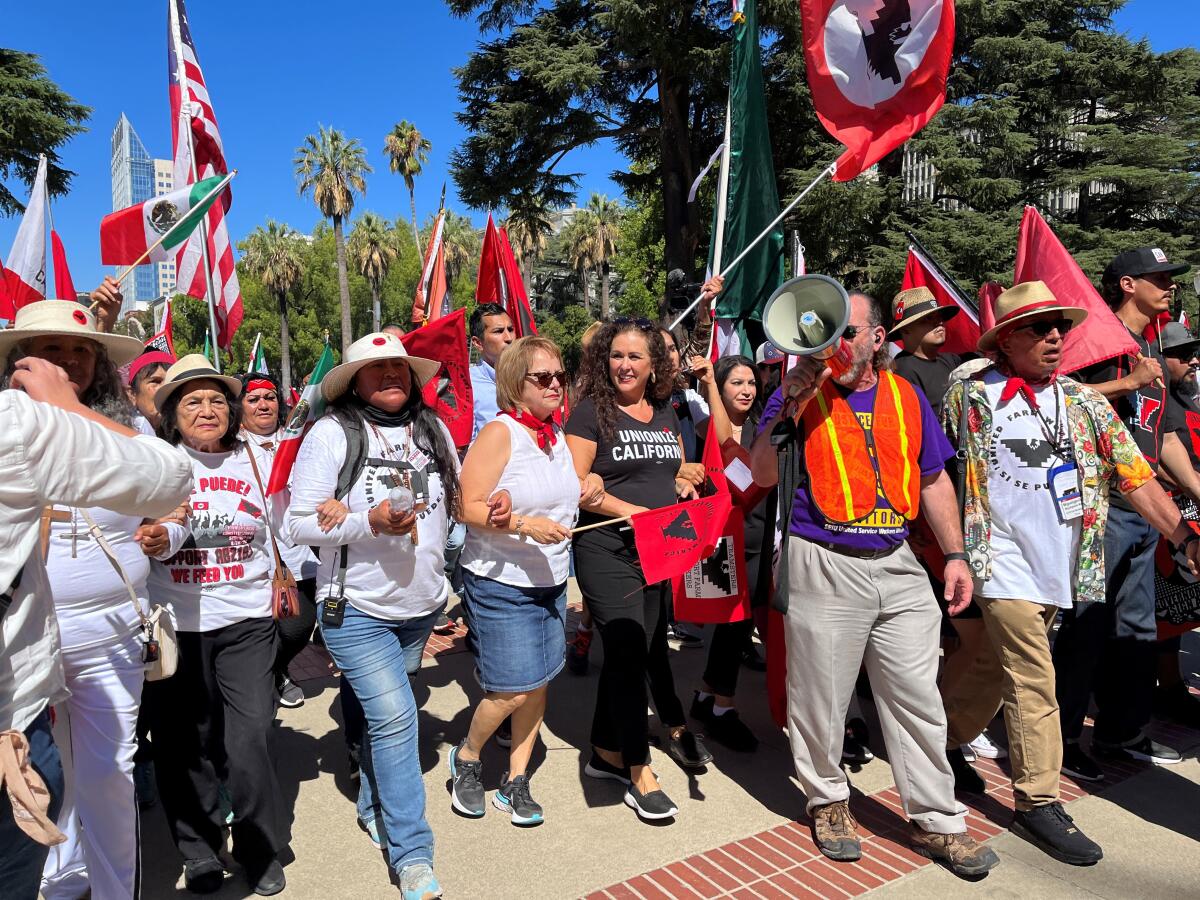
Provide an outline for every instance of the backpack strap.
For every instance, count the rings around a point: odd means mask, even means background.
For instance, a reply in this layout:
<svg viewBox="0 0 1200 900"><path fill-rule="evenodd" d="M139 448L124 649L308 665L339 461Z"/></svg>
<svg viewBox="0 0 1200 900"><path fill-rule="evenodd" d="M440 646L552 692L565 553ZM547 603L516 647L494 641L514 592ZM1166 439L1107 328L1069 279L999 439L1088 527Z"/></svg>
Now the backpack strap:
<svg viewBox="0 0 1200 900"><path fill-rule="evenodd" d="M348 495L361 474L367 460L368 444L362 418L352 411L336 408L330 411L337 422L342 426L347 442L345 457L338 475L334 499L341 500Z"/></svg>

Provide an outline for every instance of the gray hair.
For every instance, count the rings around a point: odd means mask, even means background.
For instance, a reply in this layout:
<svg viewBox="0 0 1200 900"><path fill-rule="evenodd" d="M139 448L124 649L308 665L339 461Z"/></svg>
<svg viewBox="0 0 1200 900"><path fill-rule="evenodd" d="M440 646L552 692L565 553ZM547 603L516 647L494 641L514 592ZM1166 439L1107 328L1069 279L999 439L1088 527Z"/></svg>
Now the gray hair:
<svg viewBox="0 0 1200 900"><path fill-rule="evenodd" d="M97 352L92 384L81 395L80 400L86 407L122 425L133 427L134 411L117 368L102 343L96 342ZM13 348L7 358L3 375L0 379L0 389L8 389L16 363L27 355L27 341L23 341Z"/></svg>

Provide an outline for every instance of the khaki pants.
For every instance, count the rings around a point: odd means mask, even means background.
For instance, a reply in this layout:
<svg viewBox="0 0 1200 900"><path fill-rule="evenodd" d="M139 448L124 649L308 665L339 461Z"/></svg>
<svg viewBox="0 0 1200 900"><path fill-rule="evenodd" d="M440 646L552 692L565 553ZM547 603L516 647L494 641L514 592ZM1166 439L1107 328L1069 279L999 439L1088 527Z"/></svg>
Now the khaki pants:
<svg viewBox="0 0 1200 900"><path fill-rule="evenodd" d="M928 579L906 543L886 557L871 560L842 556L792 535L788 543L789 609L784 619L787 650L788 730L797 776L808 799L808 810L850 797L847 777L840 765L846 715L861 664L866 665L893 774L907 816L928 832L964 833L966 809L954 799L952 774L945 753L946 723L937 683L940 613Z"/></svg>
<svg viewBox="0 0 1200 900"><path fill-rule="evenodd" d="M1018 599L975 598L982 611L988 639L969 668L944 699L948 722L948 742L951 747L968 742L981 732L1002 705L1008 735L1016 809L1023 810L1058 801L1062 756L1062 737L1058 705L1055 694L1055 673L1048 636L1058 610L1051 606Z"/></svg>

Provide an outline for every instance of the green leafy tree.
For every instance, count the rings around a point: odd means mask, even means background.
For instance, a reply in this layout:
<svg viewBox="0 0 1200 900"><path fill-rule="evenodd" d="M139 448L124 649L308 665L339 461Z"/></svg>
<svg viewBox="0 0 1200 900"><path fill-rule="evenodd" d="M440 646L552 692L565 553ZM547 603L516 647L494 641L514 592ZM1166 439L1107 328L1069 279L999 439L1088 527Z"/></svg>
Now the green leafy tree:
<svg viewBox="0 0 1200 900"><path fill-rule="evenodd" d="M58 165L58 150L77 134L83 132L92 109L76 101L52 81L36 55L16 50L0 48L0 215L10 216L24 211L24 204L17 194L25 194L29 188L15 192L3 183L13 177L32 187L41 153L48 157L47 184L50 195L59 196L68 193L73 173Z"/></svg>
<svg viewBox="0 0 1200 900"><path fill-rule="evenodd" d="M371 290L372 330L377 332L381 326L381 294L383 283L393 262L398 254L394 233L389 229L386 221L376 214L368 212L361 217L352 231L349 241L349 251L356 269L366 280Z"/></svg>
<svg viewBox="0 0 1200 900"><path fill-rule="evenodd" d="M292 383L291 348L288 297L301 283L303 272L300 249L302 242L299 235L288 226L269 219L265 227L259 226L239 245L245 270L257 276L263 287L276 301L279 317L281 384L285 396L289 396ZM254 361L247 359L247 366Z"/></svg>
<svg viewBox="0 0 1200 900"><path fill-rule="evenodd" d="M579 299L586 307L589 303L589 284L591 274L598 266L598 250L596 244L597 229L594 220L594 215L589 209L581 209L562 231L562 248L571 270L576 274Z"/></svg>
<svg viewBox="0 0 1200 900"><path fill-rule="evenodd" d="M412 231L415 243L419 244L416 217L415 194L415 179L422 171L432 145L411 122L403 120L394 126L385 139L384 152L388 158L391 172L402 175L410 197Z"/></svg>
<svg viewBox="0 0 1200 900"><path fill-rule="evenodd" d="M303 145L297 149L294 165L301 196L312 190L314 201L322 213L332 221L337 262L338 294L341 302L342 350L344 355L353 339L352 316L343 224L352 211L356 193L366 193L365 175L373 171L366 160L365 151L357 139L349 139L339 130L319 126L319 134L307 136Z"/></svg>
<svg viewBox="0 0 1200 900"><path fill-rule="evenodd" d="M586 210L588 217L587 224L594 231L591 245L593 262L599 274L600 282L600 318L606 321L609 317L609 303L611 263L620 235L623 209L618 202L598 193L593 193L589 200Z"/></svg>
<svg viewBox="0 0 1200 900"><path fill-rule="evenodd" d="M532 272L548 245L548 237L552 230L552 210L538 197L522 197L511 207L505 226L521 271L526 293L530 295L532 286Z"/></svg>

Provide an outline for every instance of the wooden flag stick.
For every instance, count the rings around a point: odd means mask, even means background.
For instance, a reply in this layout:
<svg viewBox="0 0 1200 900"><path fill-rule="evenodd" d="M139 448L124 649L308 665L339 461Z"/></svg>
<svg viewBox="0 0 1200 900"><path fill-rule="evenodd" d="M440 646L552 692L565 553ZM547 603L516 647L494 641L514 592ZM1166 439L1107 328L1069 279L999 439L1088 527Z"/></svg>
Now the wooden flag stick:
<svg viewBox="0 0 1200 900"><path fill-rule="evenodd" d="M573 535L582 532L605 526L631 521L631 517L625 516L602 521L585 526L572 529L570 533Z"/></svg>

